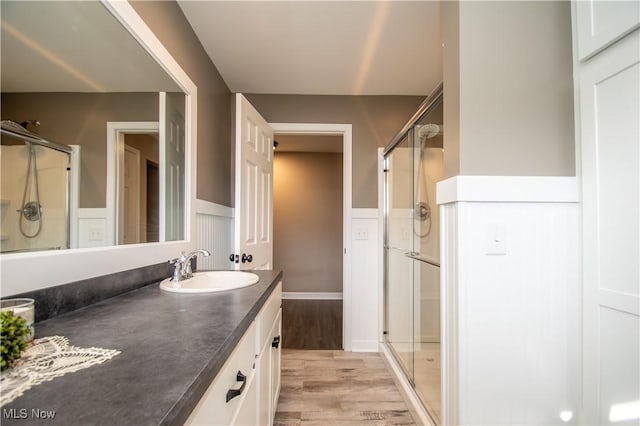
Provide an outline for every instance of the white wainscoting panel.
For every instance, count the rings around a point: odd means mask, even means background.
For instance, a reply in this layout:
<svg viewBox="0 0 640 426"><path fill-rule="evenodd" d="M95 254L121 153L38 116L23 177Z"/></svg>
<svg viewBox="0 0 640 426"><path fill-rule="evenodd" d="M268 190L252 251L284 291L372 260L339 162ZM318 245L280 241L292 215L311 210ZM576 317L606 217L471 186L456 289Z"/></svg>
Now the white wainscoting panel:
<svg viewBox="0 0 640 426"><path fill-rule="evenodd" d="M380 260L379 209L352 209L352 218L351 222L352 236L351 240L352 252L352 267L351 271L352 283L351 287L352 295L351 314L352 323L351 339L353 352L377 352L379 348L379 335L380 277L379 268Z"/></svg>
<svg viewBox="0 0 640 426"><path fill-rule="evenodd" d="M213 203L201 200L196 200L196 247L208 250L212 255L209 257L198 256L198 269L233 269L233 264L229 260L229 256L233 251L233 209Z"/></svg>
<svg viewBox="0 0 640 426"><path fill-rule="evenodd" d="M580 408L580 323L581 301L579 258L580 248L580 207L575 193L564 202L554 198L557 194L550 193L548 203L538 199L534 202L510 201L513 191L507 190L503 201L483 202L453 202L441 206L442 229L442 266L441 277L443 313L442 333L443 337L443 424L495 425L500 424L575 424ZM547 188L549 178L543 178L540 184Z"/></svg>
<svg viewBox="0 0 640 426"><path fill-rule="evenodd" d="M77 246L79 248L103 247L115 245L115 241L112 240L113 236L113 231L109 229L108 212L107 208L79 208L77 211L77 239L78 237Z"/></svg>

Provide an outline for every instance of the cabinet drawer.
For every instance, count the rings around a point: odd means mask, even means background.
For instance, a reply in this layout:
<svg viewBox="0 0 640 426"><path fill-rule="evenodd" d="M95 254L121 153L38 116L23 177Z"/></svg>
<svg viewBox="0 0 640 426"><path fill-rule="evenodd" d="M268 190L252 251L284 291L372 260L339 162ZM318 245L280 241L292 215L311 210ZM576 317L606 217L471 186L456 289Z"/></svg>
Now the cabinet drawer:
<svg viewBox="0 0 640 426"><path fill-rule="evenodd" d="M256 329L255 322L252 322L249 328L236 347L185 423L187 425L228 425L237 415L253 384L255 373L254 363L255 359L255 349ZM227 402L227 392L231 389L238 389L241 384L237 379L237 374L240 370L246 377L245 391Z"/></svg>
<svg viewBox="0 0 640 426"><path fill-rule="evenodd" d="M239 426L251 426L260 424L257 420L257 374L254 374L253 380L247 385L246 394L242 405L231 424Z"/></svg>
<svg viewBox="0 0 640 426"><path fill-rule="evenodd" d="M282 291L282 282L279 282L271 295L256 317L256 323L257 329L256 334L256 340L255 353L259 354L267 339L271 339L270 331L281 307Z"/></svg>

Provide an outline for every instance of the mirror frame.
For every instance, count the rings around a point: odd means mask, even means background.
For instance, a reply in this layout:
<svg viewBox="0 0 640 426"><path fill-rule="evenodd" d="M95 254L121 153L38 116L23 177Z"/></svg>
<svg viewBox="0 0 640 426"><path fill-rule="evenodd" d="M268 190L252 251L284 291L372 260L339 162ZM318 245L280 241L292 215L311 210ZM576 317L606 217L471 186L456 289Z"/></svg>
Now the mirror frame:
<svg viewBox="0 0 640 426"><path fill-rule="evenodd" d="M186 100L185 115L186 168L185 189L185 240L90 248L7 254L0 255L0 293L2 297L54 286L159 263L179 256L181 251L188 251L195 248L195 208L196 163L195 159L197 127L197 87L128 2L116 0L99 0L106 8L176 82L184 92Z"/></svg>

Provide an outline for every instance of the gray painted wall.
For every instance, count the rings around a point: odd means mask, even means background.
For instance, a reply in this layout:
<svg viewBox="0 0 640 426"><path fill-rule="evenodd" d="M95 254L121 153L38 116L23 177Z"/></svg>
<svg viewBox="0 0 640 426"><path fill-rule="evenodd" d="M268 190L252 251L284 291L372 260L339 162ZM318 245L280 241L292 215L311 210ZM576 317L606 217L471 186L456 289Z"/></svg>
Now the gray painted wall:
<svg viewBox="0 0 640 426"><path fill-rule="evenodd" d="M133 7L191 79L198 88L197 166L197 198L227 206L232 206L231 129L231 93L214 65L204 50L178 5L172 1L130 1Z"/></svg>
<svg viewBox="0 0 640 426"><path fill-rule="evenodd" d="M105 94L83 93L3 93L1 106L2 118L20 122L29 119L39 120L41 125L35 128L38 133L53 141L68 145L76 144L81 146L80 195L79 203L81 208L106 208L107 140L106 121L158 121L158 93L109 93Z"/></svg>
<svg viewBox="0 0 640 426"><path fill-rule="evenodd" d="M570 2L483 2L445 2L442 9L444 53L445 113L445 176L464 175L544 175L567 176L575 175L572 59Z"/></svg>
<svg viewBox="0 0 640 426"><path fill-rule="evenodd" d="M568 2L444 2L442 11L444 54L445 108L445 177L461 174L474 175L575 175L570 10ZM206 54L179 8L174 2L132 2L137 11L198 86L198 198L233 207L232 154L230 92ZM269 122L353 123L353 208L377 208L377 170L376 147L385 146L417 108L424 97L390 96L331 96L246 94L249 100Z"/></svg>
<svg viewBox="0 0 640 426"><path fill-rule="evenodd" d="M134 8L187 73L198 88L198 174L197 194L198 198L229 206L234 206L233 197L234 189L232 155L232 113L230 92L214 65L208 57L180 9L174 2L155 1L131 2ZM247 95L248 99L269 122L304 122L353 123L353 207L377 207L377 147L386 145L411 116L423 100L423 96L320 96L288 95Z"/></svg>
<svg viewBox="0 0 640 426"><path fill-rule="evenodd" d="M352 170L353 174L352 191L352 208L377 208L377 148L387 145L396 134L414 113L425 97L418 96L345 96L291 95L271 95L249 94L245 96L268 122L319 123L329 123L352 124Z"/></svg>
<svg viewBox="0 0 640 426"><path fill-rule="evenodd" d="M343 217L342 206L342 168L343 158L341 153L328 153L276 152L274 159L274 268L286 271L287 277L282 290L289 292L342 292L342 255L343 240L342 223Z"/></svg>

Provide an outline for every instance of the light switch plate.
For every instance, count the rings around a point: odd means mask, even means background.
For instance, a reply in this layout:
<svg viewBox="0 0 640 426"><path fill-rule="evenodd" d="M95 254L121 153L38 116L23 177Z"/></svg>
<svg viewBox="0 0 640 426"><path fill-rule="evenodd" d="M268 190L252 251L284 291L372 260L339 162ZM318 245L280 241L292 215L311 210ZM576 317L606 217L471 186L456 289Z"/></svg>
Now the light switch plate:
<svg viewBox="0 0 640 426"><path fill-rule="evenodd" d="M105 237L103 229L99 228L90 228L89 233L89 240L92 241L104 241Z"/></svg>
<svg viewBox="0 0 640 426"><path fill-rule="evenodd" d="M507 227L505 223L490 223L487 228L486 247L486 255L507 255Z"/></svg>
<svg viewBox="0 0 640 426"><path fill-rule="evenodd" d="M369 235L368 230L367 228L357 228L355 234L355 239L358 240L367 240L369 239Z"/></svg>

